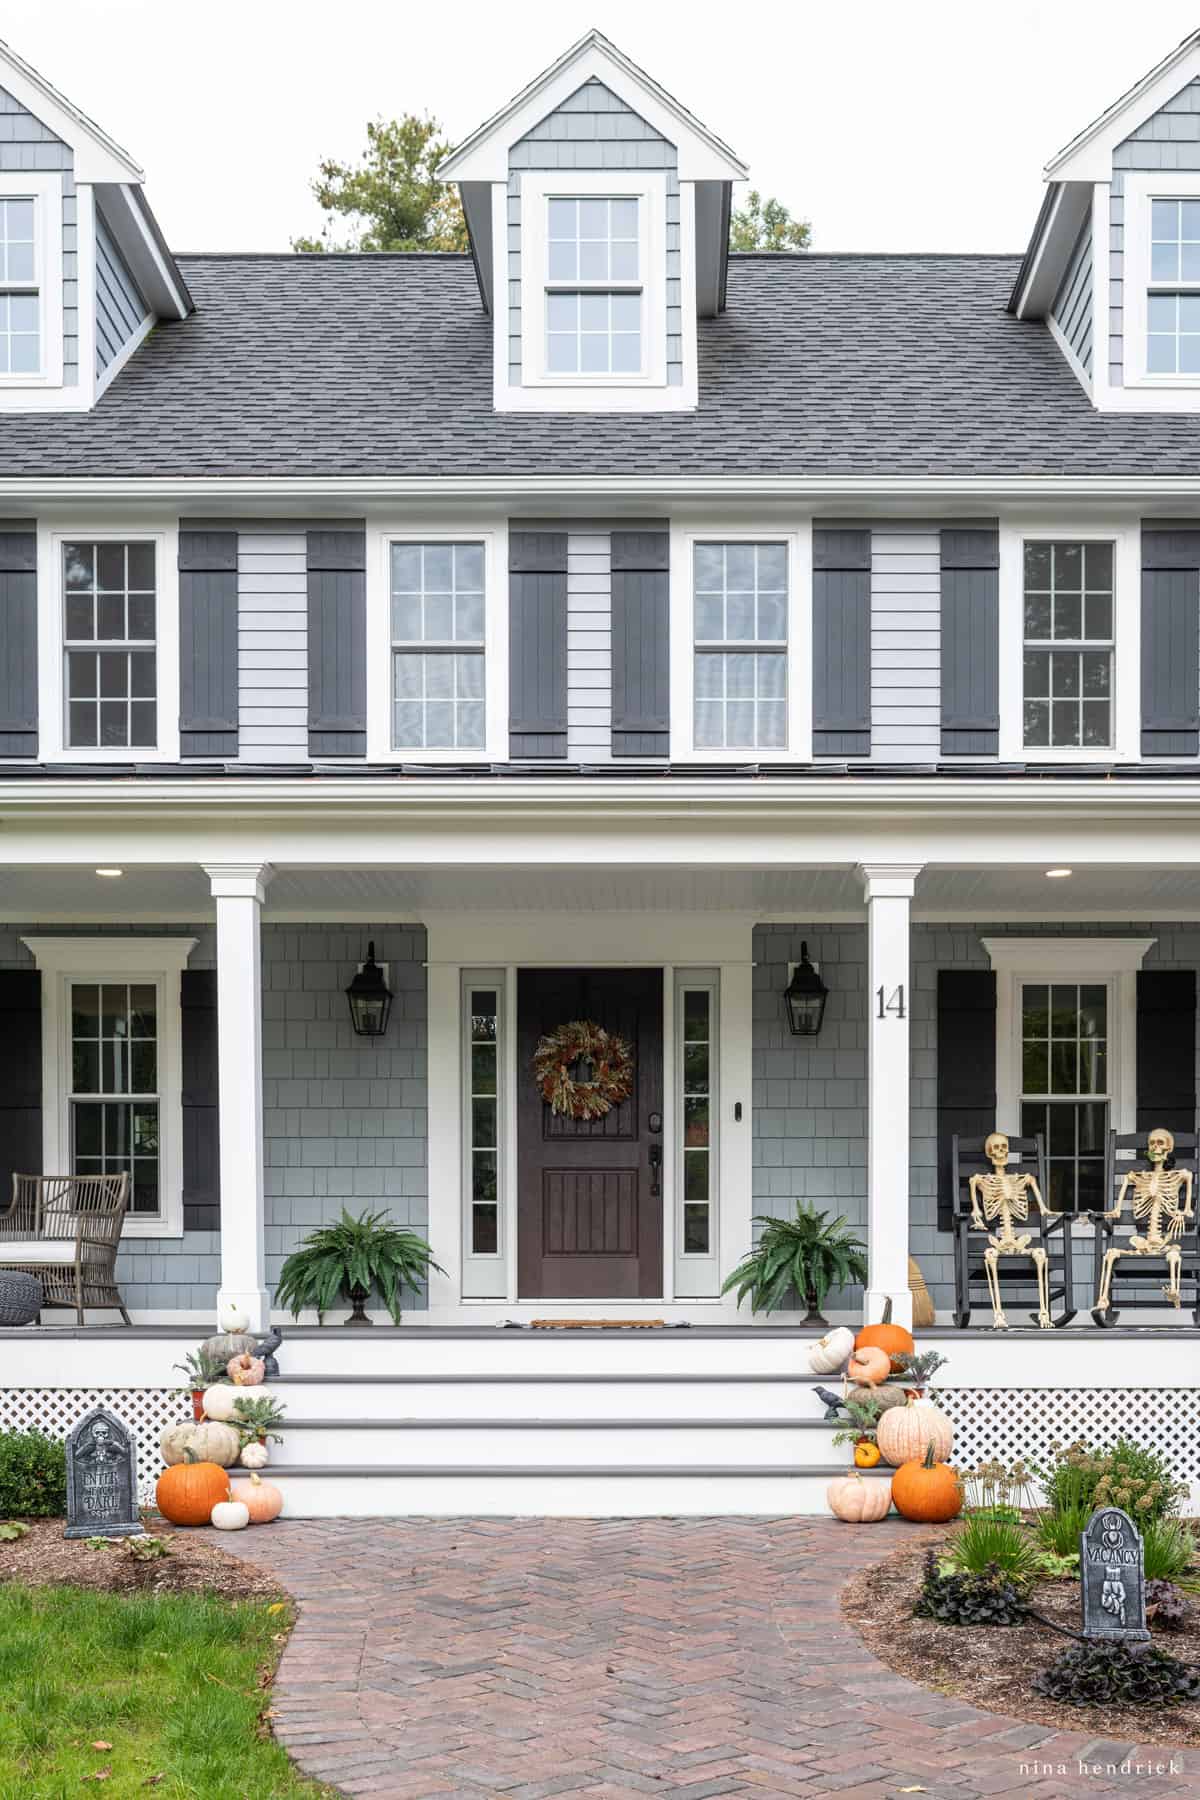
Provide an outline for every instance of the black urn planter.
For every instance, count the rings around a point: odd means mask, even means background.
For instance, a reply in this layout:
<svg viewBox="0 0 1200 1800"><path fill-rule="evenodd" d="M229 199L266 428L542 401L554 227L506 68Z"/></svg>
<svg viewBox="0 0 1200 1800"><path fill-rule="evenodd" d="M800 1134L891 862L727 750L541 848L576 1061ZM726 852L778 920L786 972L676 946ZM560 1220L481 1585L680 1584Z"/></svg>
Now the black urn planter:
<svg viewBox="0 0 1200 1800"><path fill-rule="evenodd" d="M805 1318L801 1321L802 1325L817 1327L823 1330L828 1330L829 1322L821 1312L817 1292L813 1287L806 1290L804 1298L808 1309Z"/></svg>
<svg viewBox="0 0 1200 1800"><path fill-rule="evenodd" d="M373 1322L367 1315L365 1311L365 1303L369 1296L369 1289L359 1286L354 1286L349 1289L349 1297L352 1303L352 1312L344 1322L348 1326L372 1326Z"/></svg>

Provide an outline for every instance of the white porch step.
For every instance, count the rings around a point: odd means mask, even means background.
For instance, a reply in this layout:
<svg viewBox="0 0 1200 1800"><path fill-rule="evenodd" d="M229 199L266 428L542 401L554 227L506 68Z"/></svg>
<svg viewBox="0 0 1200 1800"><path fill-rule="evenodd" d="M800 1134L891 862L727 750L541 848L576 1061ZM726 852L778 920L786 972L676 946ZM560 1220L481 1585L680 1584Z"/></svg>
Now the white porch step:
<svg viewBox="0 0 1200 1800"><path fill-rule="evenodd" d="M773 1466L669 1465L634 1467L613 1465L548 1466L534 1470L504 1465L475 1469L430 1465L402 1467L271 1467L271 1476L285 1493L284 1517L505 1516L591 1516L827 1515L825 1491L831 1477L845 1472L844 1462L790 1472Z"/></svg>
<svg viewBox="0 0 1200 1800"><path fill-rule="evenodd" d="M775 1421L819 1419L825 1409L813 1390L816 1380L789 1375L700 1375L568 1376L549 1373L542 1375L368 1376L284 1376L269 1384L285 1407L289 1426L352 1416L363 1422L394 1420L449 1422L457 1420L548 1421L582 1418L597 1422L670 1418L682 1423L720 1417Z"/></svg>
<svg viewBox="0 0 1200 1800"><path fill-rule="evenodd" d="M281 1370L288 1376L417 1377L570 1375L589 1378L689 1374L695 1376L808 1375L807 1351L816 1334L780 1328L701 1328L660 1331L534 1331L487 1328L453 1330L414 1326L393 1330L378 1327L335 1332L303 1327L287 1333L279 1353Z"/></svg>
<svg viewBox="0 0 1200 1800"><path fill-rule="evenodd" d="M671 1418L599 1419L574 1417L554 1420L477 1418L451 1419L363 1419L289 1420L283 1444L273 1448L271 1468L283 1473L290 1465L321 1466L335 1463L365 1467L443 1466L486 1469L501 1464L531 1472L549 1466L652 1466L775 1467L782 1471L827 1464L834 1459L830 1441L834 1427L817 1421Z"/></svg>

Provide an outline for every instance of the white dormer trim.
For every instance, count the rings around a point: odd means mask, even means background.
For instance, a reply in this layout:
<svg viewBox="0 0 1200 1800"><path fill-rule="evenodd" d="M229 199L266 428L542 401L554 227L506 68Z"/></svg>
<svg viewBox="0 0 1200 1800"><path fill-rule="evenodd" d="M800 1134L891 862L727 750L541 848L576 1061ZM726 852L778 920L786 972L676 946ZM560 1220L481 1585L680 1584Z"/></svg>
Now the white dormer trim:
<svg viewBox="0 0 1200 1800"><path fill-rule="evenodd" d="M734 153L600 32L592 30L471 135L439 166L439 180L460 182L506 182L510 147L591 79L599 79L677 149L680 182L745 180L749 170Z"/></svg>
<svg viewBox="0 0 1200 1800"><path fill-rule="evenodd" d="M63 181L59 173L0 172L0 198L31 199L34 211L34 279L38 298L39 366L36 372L0 372L0 412L41 404L48 393L63 386L63 307L62 303Z"/></svg>
<svg viewBox="0 0 1200 1800"><path fill-rule="evenodd" d="M1200 73L1200 32L1194 32L1070 141L1045 165L1045 179L1056 181L1106 182L1111 179L1112 155L1116 147Z"/></svg>
<svg viewBox="0 0 1200 1800"><path fill-rule="evenodd" d="M123 148L5 43L0 40L0 84L47 127L72 148L75 159L75 179L79 183L122 182L142 183L144 171Z"/></svg>

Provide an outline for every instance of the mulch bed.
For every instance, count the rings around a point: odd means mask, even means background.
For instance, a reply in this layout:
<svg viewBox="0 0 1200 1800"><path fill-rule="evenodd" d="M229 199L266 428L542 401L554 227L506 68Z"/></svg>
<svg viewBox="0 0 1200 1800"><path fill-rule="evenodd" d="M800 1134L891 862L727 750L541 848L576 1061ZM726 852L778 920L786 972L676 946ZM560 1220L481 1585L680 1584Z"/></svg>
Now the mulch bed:
<svg viewBox="0 0 1200 1800"><path fill-rule="evenodd" d="M1160 1709L1075 1708L1048 1701L1032 1688L1032 1677L1070 1645L1070 1640L1037 1623L1010 1627L957 1627L913 1617L912 1610L922 1581L924 1548L906 1547L855 1575L843 1591L842 1608L855 1629L884 1664L928 1689L968 1701L980 1709L1070 1731L1093 1731L1141 1745L1200 1746L1200 1703ZM1029 1604L1059 1625L1078 1632L1080 1625L1079 1585L1076 1580L1035 1583ZM1154 1645L1185 1662L1200 1664L1200 1599L1194 1600L1191 1627L1180 1632L1154 1632Z"/></svg>
<svg viewBox="0 0 1200 1800"><path fill-rule="evenodd" d="M114 1592L209 1593L231 1600L251 1599L273 1601L283 1598L277 1579L229 1554L191 1531L172 1528L156 1518L146 1519L147 1531L166 1540L170 1556L138 1561L118 1543L92 1549L85 1540L64 1540L62 1520L30 1520L28 1534L14 1541L0 1541L0 1580L31 1586L69 1586Z"/></svg>

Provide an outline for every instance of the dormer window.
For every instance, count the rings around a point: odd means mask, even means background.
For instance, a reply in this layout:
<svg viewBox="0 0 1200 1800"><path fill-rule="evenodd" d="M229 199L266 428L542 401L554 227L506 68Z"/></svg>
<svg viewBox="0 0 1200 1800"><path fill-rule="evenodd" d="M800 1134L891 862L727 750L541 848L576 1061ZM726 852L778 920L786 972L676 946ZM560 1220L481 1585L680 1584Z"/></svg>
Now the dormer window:
<svg viewBox="0 0 1200 1800"><path fill-rule="evenodd" d="M548 198L546 313L547 332L546 373L581 375L641 374L642 364L642 316L640 208L638 197Z"/></svg>
<svg viewBox="0 0 1200 1800"><path fill-rule="evenodd" d="M0 388L57 386L62 381L62 179L51 174L4 174L0 176Z"/></svg>
<svg viewBox="0 0 1200 1800"><path fill-rule="evenodd" d="M1147 373L1153 375L1200 375L1200 197L1192 199L1151 199L1150 284L1147 301Z"/></svg>

